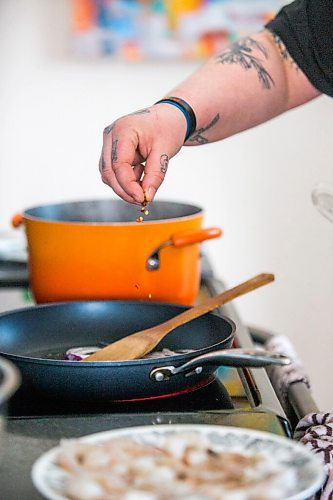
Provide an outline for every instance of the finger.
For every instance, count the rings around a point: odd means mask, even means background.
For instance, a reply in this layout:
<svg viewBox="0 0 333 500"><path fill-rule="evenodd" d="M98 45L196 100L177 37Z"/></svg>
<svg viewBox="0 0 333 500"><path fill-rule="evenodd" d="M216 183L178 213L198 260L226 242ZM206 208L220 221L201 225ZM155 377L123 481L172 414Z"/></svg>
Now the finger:
<svg viewBox="0 0 333 500"><path fill-rule="evenodd" d="M103 149L99 161L99 169L103 182L111 187L116 194L125 201L131 203L135 203L135 200L127 195L123 189L120 186L116 179L113 171L111 166L107 167L106 162L104 158Z"/></svg>
<svg viewBox="0 0 333 500"><path fill-rule="evenodd" d="M101 158L100 162L103 162L103 167L100 163L99 169L100 167L101 174L106 169L112 168L111 167L111 159L112 137L112 131L115 126L115 122L114 122L103 129L103 142ZM104 178L103 181L104 183Z"/></svg>
<svg viewBox="0 0 333 500"><path fill-rule="evenodd" d="M133 138L127 137L126 138L114 136L112 140L112 148L111 155L112 169L115 175L117 181L120 186L125 192L126 194L138 203L144 203L144 193L138 178L137 179L138 168L135 170L131 167L138 164L136 151L138 144L138 139L133 140Z"/></svg>
<svg viewBox="0 0 333 500"><path fill-rule="evenodd" d="M114 135L114 127L111 126L104 129L103 138L103 148L99 166L103 182L108 185L123 199L131 203L140 203L137 198L134 197L127 193L120 185L118 181L113 166L118 162L118 140ZM142 156L136 151L135 136L133 133L128 150L128 156L134 164L139 164L142 160ZM140 186L142 200L144 198L142 190ZM132 166L129 167L132 171Z"/></svg>
<svg viewBox="0 0 333 500"><path fill-rule="evenodd" d="M154 198L155 194L162 183L165 177L168 168L169 160L169 155L163 151L162 147L152 151L148 158L146 162L145 170L145 174L142 183L142 188L145 194L146 201L151 202Z"/></svg>
<svg viewBox="0 0 333 500"><path fill-rule="evenodd" d="M131 197L122 189L117 180L114 173L110 167L110 170L102 172L102 179L104 183L111 187L114 192L122 199L127 202L133 204L133 203L137 204L136 200Z"/></svg>
<svg viewBox="0 0 333 500"><path fill-rule="evenodd" d="M122 198L125 201L132 203L139 204L134 199L128 196L126 192L122 189L117 180L113 172L112 171L110 176L112 184L112 188L116 194ZM137 181L140 181L143 172L145 167L141 164L140 164L133 166L133 170Z"/></svg>
<svg viewBox="0 0 333 500"><path fill-rule="evenodd" d="M103 168L103 160L102 153L101 153L98 165L99 166L99 170L100 174L102 174Z"/></svg>
<svg viewBox="0 0 333 500"><path fill-rule="evenodd" d="M115 122L110 125L104 128L103 133L103 147L102 149L106 163L108 167L111 160L112 152L112 144L114 133L114 128L118 122ZM137 150L137 142L130 137L130 141L134 148L133 155L133 165L135 165L145 161L141 154ZM117 135L122 134L120 127L118 125L117 130ZM136 134L133 130L131 135L135 138Z"/></svg>
<svg viewBox="0 0 333 500"><path fill-rule="evenodd" d="M140 164L134 166L133 169L134 174L136 179L138 182L140 181L145 168L145 166L144 165L140 163Z"/></svg>

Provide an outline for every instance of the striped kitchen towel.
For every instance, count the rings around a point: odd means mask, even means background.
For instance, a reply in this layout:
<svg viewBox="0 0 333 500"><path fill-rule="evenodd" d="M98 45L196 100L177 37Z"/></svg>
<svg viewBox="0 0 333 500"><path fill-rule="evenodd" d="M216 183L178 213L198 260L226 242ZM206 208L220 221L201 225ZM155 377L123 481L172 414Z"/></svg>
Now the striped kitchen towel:
<svg viewBox="0 0 333 500"><path fill-rule="evenodd" d="M300 420L295 428L294 439L303 444L315 454L319 456L324 464L324 468L327 474L327 478L321 490L315 497L315 499L326 500L333 500L333 413L321 413L310 413ZM271 337L265 344L265 348L288 356L291 360L291 364L286 366L277 366L271 367L269 372L270 378L286 410L290 407L288 396L289 387L294 383L299 382L303 382L310 388L310 383L309 378L289 339L283 335Z"/></svg>
<svg viewBox="0 0 333 500"><path fill-rule="evenodd" d="M319 496L315 497L321 500L333 500L333 413L311 413L301 419L296 427L293 437L321 458L324 464L324 468L327 474L327 479L323 486Z"/></svg>
<svg viewBox="0 0 333 500"><path fill-rule="evenodd" d="M265 344L265 349L282 354L288 357L291 361L290 365L280 366L273 366L269 368L269 376L283 404L283 405L289 406L288 395L288 391L291 384L298 382L304 382L310 389L310 383L309 378L300 359L297 355L293 346L289 339L285 336L281 335L273 335Z"/></svg>

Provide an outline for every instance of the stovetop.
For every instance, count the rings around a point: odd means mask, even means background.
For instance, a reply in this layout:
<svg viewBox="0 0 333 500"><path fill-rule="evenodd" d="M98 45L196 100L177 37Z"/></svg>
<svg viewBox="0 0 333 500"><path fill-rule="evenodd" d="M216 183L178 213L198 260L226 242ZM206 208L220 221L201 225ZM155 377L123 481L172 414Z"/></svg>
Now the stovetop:
<svg viewBox="0 0 333 500"><path fill-rule="evenodd" d="M217 377L205 385L190 393L171 397L145 401L115 403L100 407L51 401L41 400L31 394L27 399L19 391L13 399L9 408L10 415L7 422L5 459L0 468L1 499L16 500L21 497L27 500L38 500L42 498L32 485L30 473L32 465L40 455L59 443L61 438L72 438L113 429L143 425L178 424L182 423L234 426L260 430L290 437L296 422L307 413L317 410L306 386L302 383L296 383L292 385L288 407L282 405L265 369L245 369L223 368L218 370ZM21 263L17 266L0 262L0 294L21 290L27 301L28 276L26 266ZM236 347L253 347L253 337L256 342L263 343L270 334L264 332L249 330L240 319L232 303L219 308L218 312L232 319L236 324ZM199 298L219 293L225 288L222 282L215 278L207 260L202 258L202 280Z"/></svg>
<svg viewBox="0 0 333 500"><path fill-rule="evenodd" d="M123 426L127 426L129 421L134 421L139 417L148 424L159 421L163 422L172 420L172 422L206 420L213 414L218 421L225 422L225 418L234 425L249 426L287 435L291 435L293 423L289 413L287 414L281 404L265 370L261 369L248 369L220 368L215 378L205 381L204 385L188 393L153 399L109 403L96 406L86 403L64 402L57 400L40 399L38 395L24 393L20 390L12 399L8 409L9 419L31 419L36 418L61 419L73 417L101 417L121 415ZM0 288L8 290L9 287L26 289L28 285L27 267L24 263L0 262ZM249 329L243 324L231 302L216 311L230 318L236 323L235 347L250 347L254 345ZM207 258L202 257L202 279L198 302L207 296L219 293L225 288L222 282L216 279Z"/></svg>

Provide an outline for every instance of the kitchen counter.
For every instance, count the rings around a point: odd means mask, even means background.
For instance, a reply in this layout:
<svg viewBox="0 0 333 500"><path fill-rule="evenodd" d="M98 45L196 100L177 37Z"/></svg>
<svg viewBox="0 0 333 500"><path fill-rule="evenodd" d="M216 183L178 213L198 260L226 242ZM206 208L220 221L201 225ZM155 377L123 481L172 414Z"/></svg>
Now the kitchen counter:
<svg viewBox="0 0 333 500"><path fill-rule="evenodd" d="M178 414L172 413L128 414L70 416L31 418L8 418L4 445L5 453L4 460L0 467L0 500L39 500L43 498L33 486L30 475L32 466L36 459L53 447L58 445L61 438L72 438L113 429L151 424L181 423L222 425L229 426L246 427L259 430L264 429L277 434L285 435L284 428L274 416L260 411L255 413L242 411L232 414L221 411L211 411L213 412L185 413Z"/></svg>

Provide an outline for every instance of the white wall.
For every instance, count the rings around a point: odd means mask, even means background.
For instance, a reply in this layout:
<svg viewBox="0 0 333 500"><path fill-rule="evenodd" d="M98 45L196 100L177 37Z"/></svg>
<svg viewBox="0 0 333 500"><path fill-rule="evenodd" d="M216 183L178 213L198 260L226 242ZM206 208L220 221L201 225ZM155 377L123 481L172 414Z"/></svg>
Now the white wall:
<svg viewBox="0 0 333 500"><path fill-rule="evenodd" d="M259 272L267 271L276 273L276 283L236 301L244 321L286 335L291 338L311 377L315 399L323 410L333 410L333 393L330 382L333 341L333 226L315 211L311 203L311 191L318 182L333 182L331 125L333 117L333 103L326 96L262 126L217 144L185 149L173 160L159 198L193 202L206 208L207 224L220 225L226 233L221 240L207 243L205 247L219 276L231 286ZM10 216L20 209L46 202L111 196L111 191L100 182L97 165L101 144L101 130L118 116L150 104L195 68L195 63L142 63L134 64L106 61L75 61L66 55L69 0L0 0L0 110L0 228L8 229Z"/></svg>

